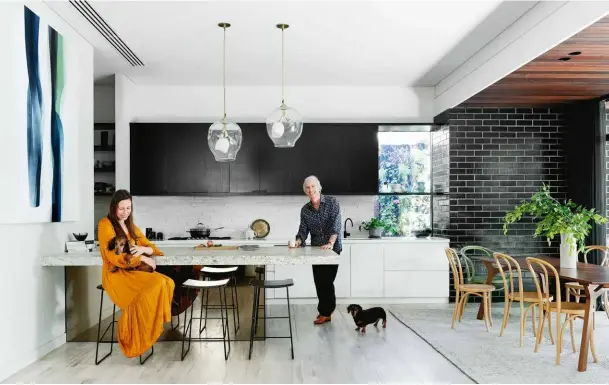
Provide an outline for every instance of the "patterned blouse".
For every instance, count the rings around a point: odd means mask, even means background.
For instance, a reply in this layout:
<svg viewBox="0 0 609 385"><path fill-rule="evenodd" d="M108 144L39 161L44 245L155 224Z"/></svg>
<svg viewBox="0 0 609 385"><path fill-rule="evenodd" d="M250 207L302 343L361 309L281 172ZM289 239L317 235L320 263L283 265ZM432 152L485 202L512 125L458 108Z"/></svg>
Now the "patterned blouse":
<svg viewBox="0 0 609 385"><path fill-rule="evenodd" d="M339 254L342 250L341 221L340 209L338 201L334 197L321 195L319 210L315 210L311 202L309 202L302 207L301 211L300 226L296 238L299 238L304 245L309 233L311 234L311 245L316 246L321 246L328 243L331 235L336 234L337 238L332 249Z"/></svg>

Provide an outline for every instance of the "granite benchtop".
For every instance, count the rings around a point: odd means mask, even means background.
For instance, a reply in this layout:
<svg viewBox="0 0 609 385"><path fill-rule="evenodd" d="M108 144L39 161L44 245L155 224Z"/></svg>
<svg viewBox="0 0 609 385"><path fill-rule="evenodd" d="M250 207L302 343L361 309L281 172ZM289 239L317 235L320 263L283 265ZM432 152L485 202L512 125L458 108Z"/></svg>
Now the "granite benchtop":
<svg viewBox="0 0 609 385"><path fill-rule="evenodd" d="M257 248L240 248L236 250L217 250L212 248L200 250L196 250L191 246L184 247L159 247L165 255L154 257L157 265L290 265L313 264L340 264L340 256L331 250L322 250L318 247L304 247L291 249L286 246L261 246ZM42 266L102 266L102 261L99 250L94 250L90 252L69 252L44 256L42 260Z"/></svg>

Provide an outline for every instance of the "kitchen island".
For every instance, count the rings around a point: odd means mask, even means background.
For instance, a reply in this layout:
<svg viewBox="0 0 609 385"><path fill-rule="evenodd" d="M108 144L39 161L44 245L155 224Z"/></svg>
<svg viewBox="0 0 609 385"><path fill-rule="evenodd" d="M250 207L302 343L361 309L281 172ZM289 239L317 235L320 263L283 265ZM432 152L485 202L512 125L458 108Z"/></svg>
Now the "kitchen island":
<svg viewBox="0 0 609 385"><path fill-rule="evenodd" d="M188 244L179 244L171 246L159 242L155 242L159 248L165 255L153 257L158 265L249 265L266 266L299 265L307 267L310 272L312 264L341 264L341 257L332 250L323 250L318 247L289 248L285 245L274 246L270 244L239 247L233 243L234 250L230 250L214 247L199 249L194 249L201 241ZM42 265L50 268L57 267L93 267L102 265L102 260L98 248L88 252L69 252L43 256ZM236 336L230 337L234 340L248 341L251 316L251 308L253 289L247 286L238 287L238 293L240 308L240 322L242 326ZM96 341L97 324L75 338L74 341ZM159 340L182 340L179 331L174 333L170 326L166 324L166 330ZM109 321L112 307L107 305L103 313L102 327L106 327ZM274 289L265 290L265 294L261 300L261 304L265 304L265 295L274 294ZM258 337L264 338L265 327L259 329ZM211 304L217 305L217 298L210 297ZM298 278L294 278L294 288L300 284ZM83 304L83 306L100 306L95 303ZM233 312L229 312L228 316L232 321ZM68 293L66 289L66 303L68 303ZM265 305L264 314L269 310ZM66 332L68 331L67 318L66 320ZM273 279L267 275L266 279ZM105 303L110 305L110 300Z"/></svg>
<svg viewBox="0 0 609 385"><path fill-rule="evenodd" d="M233 250L225 250L212 247L201 249L194 248L198 242L194 245L180 245L168 247L161 242L157 242L158 247L166 255L153 257L158 265L284 265L340 264L340 256L331 250L322 250L318 247L289 248L285 246L264 245L253 248L246 247ZM69 252L45 256L42 260L42 266L102 266L102 260L99 250L95 249L90 252Z"/></svg>
<svg viewBox="0 0 609 385"><path fill-rule="evenodd" d="M343 248L338 262L333 262L329 259L323 259L323 263L339 264L338 272L335 282L335 290L338 303L383 304L416 303L447 303L449 296L449 266L444 249L449 246L449 239L440 237L417 238L411 237L385 237L381 238L349 237L342 240ZM294 279L295 286L289 291L292 303L317 303L317 299L311 267L293 260L276 259L280 263L274 263L270 260L265 264L266 279ZM260 250L268 248L287 250L287 241L276 239L256 239L252 240L232 239L228 240L213 241L225 245L258 246ZM168 240L155 242L164 252L173 248L193 247L203 241L200 240ZM273 304L285 303L285 291L269 289L266 294L267 303Z"/></svg>

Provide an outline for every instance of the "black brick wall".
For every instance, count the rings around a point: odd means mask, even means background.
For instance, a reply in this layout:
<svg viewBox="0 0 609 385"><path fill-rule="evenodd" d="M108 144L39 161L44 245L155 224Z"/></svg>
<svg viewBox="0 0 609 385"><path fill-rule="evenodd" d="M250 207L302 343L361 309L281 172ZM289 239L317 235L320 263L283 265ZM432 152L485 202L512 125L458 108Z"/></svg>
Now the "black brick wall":
<svg viewBox="0 0 609 385"><path fill-rule="evenodd" d="M450 194L448 235L451 246L457 249L467 245L479 245L514 256L559 255L558 242L549 246L543 238L533 238L535 226L531 218L510 226L509 235L503 235L503 219L505 212L540 189L543 183L550 184L553 195L558 199L566 198L565 159L562 148L563 118L560 109L544 108L483 108L457 107L449 112L449 188ZM451 279L451 300L454 295ZM435 159L434 165L441 160Z"/></svg>

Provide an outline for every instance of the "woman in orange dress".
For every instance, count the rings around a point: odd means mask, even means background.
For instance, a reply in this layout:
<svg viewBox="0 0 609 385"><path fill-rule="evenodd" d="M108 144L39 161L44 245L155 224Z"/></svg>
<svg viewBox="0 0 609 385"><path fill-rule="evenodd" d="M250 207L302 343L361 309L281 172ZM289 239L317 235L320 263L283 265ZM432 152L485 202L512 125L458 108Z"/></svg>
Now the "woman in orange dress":
<svg viewBox="0 0 609 385"><path fill-rule="evenodd" d="M113 195L107 217L100 220L98 226L98 242L103 261L102 274L102 284L111 300L123 311L118 323L118 343L126 357L135 357L141 355L152 347L164 330L164 323L171 321L171 304L175 285L172 279L157 272L148 272L129 269L144 263L156 270L156 264L152 256L164 255L161 251L143 235L139 228L133 224L131 195L125 190L117 190ZM116 254L114 250L108 250L108 244L113 238L121 235L127 237L131 245L131 259L125 260L125 254ZM114 266L119 267L114 271Z"/></svg>

